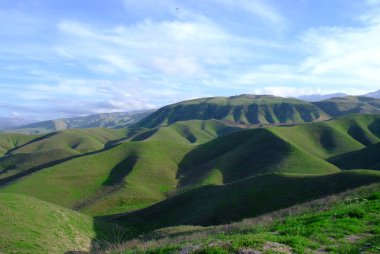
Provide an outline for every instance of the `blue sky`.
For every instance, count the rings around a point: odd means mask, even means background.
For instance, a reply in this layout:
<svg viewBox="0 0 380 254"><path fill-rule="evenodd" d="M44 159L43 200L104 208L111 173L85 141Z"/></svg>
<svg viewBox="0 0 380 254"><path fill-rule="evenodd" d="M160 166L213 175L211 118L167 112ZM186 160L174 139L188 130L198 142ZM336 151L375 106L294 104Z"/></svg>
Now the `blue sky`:
<svg viewBox="0 0 380 254"><path fill-rule="evenodd" d="M380 0L209 0L205 1L165 0L62 0L58 1L42 0L0 0L0 117L26 117L36 120L65 117L105 112L126 111L156 107L191 98L210 96L226 96L247 93L293 96L307 94L343 92L353 94L361 94L380 89Z"/></svg>

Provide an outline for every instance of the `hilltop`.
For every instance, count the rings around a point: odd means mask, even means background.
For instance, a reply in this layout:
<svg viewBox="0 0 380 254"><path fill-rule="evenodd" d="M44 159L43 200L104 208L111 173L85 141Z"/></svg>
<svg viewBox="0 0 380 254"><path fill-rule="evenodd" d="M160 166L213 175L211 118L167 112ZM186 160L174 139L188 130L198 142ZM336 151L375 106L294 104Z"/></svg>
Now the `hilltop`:
<svg viewBox="0 0 380 254"><path fill-rule="evenodd" d="M169 125L178 121L218 119L230 124L247 125L251 126L299 124L304 123L322 121L354 113L380 113L380 100L375 98L350 96L342 97L337 97L318 102L309 102L298 99L277 97L269 95L240 95L229 97L213 97L196 99L177 103L163 107L140 121L134 126L150 128Z"/></svg>

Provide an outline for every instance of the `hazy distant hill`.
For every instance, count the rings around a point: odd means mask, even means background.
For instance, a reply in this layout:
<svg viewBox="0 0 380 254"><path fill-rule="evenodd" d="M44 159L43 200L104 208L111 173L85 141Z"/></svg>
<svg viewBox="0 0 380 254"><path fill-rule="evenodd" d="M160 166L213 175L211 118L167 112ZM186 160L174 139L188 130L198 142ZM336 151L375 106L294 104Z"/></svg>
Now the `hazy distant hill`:
<svg viewBox="0 0 380 254"><path fill-rule="evenodd" d="M8 117L0 117L0 130L8 129L14 127L22 125L30 124L28 123L32 122L24 119Z"/></svg>
<svg viewBox="0 0 380 254"><path fill-rule="evenodd" d="M345 97L337 97L322 101L318 102L313 102L313 104L317 106L332 117L336 117L349 114L358 113L363 114L380 113L380 99L362 96L347 96Z"/></svg>
<svg viewBox="0 0 380 254"><path fill-rule="evenodd" d="M79 117L50 120L16 127L10 128L5 132L12 132L34 134L45 133L67 129L72 129L76 128L80 129L85 128L111 128L116 129L123 128L135 123L144 118L155 111L153 110L147 110L143 111L123 112L96 114L87 116Z"/></svg>
<svg viewBox="0 0 380 254"><path fill-rule="evenodd" d="M366 96L377 98L380 98L380 90L377 91L373 92L372 92L365 95Z"/></svg>
<svg viewBox="0 0 380 254"><path fill-rule="evenodd" d="M336 97L341 97L348 96L347 94L341 93L332 93L334 94L329 94L323 95L319 94L307 95L303 95L298 97L299 99L312 102L318 101L325 100Z"/></svg>

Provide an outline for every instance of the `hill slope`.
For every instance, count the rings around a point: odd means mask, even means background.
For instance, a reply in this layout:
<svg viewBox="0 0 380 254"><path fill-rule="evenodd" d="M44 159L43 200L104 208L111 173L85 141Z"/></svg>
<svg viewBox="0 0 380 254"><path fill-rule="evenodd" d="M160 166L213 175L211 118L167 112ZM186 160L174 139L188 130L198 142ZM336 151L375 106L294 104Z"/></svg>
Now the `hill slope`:
<svg viewBox="0 0 380 254"><path fill-rule="evenodd" d="M329 159L330 162L343 169L364 168L380 170L380 143L375 144L362 149L361 150L348 153L335 157Z"/></svg>
<svg viewBox="0 0 380 254"><path fill-rule="evenodd" d="M374 115L368 116L356 115L331 121L294 126L265 128L239 131L219 121L187 121L156 129L148 135L136 136L134 141L129 141L99 152L71 159L62 163L41 170L0 189L1 192L28 194L63 206L77 209L93 215L116 213L140 208L165 199L169 196L209 184L223 185L244 179L248 177L275 172L319 175L340 172L336 166L326 161L330 157L362 149L366 146L379 142L378 128L373 127L379 122L380 116Z"/></svg>
<svg viewBox="0 0 380 254"><path fill-rule="evenodd" d="M14 179L18 174L22 175L29 172L33 172L41 168L57 164L68 158L79 156L102 149L111 141L118 140L126 136L126 130L96 129L77 129L75 130L65 130L60 132L41 135L5 134L0 134L0 143L2 139L3 146L7 156L0 158L0 177L4 182L8 178Z"/></svg>
<svg viewBox="0 0 380 254"><path fill-rule="evenodd" d="M161 202L150 207L134 212L121 215L114 215L108 219L118 221L129 227L136 227L136 231L148 231L154 229L170 226L179 225L215 225L240 220L244 218L256 216L272 211L307 201L361 186L376 182L380 182L380 173L375 171L357 170L359 171L347 171L339 173L321 176L312 176L292 174L269 174L252 177L221 186L207 186L192 190Z"/></svg>
<svg viewBox="0 0 380 254"><path fill-rule="evenodd" d="M98 241L112 241L112 231L114 227L110 224L105 223L71 210L27 196L12 194L0 194L0 253L64 253L70 251L88 251L92 249L95 243L95 238Z"/></svg>
<svg viewBox="0 0 380 254"><path fill-rule="evenodd" d="M348 96L344 97L338 97L318 102L313 102L313 104L317 106L332 117L336 117L356 113L367 114L380 113L380 99L373 98L361 96Z"/></svg>
<svg viewBox="0 0 380 254"><path fill-rule="evenodd" d="M169 105L160 109L138 123L139 126L151 128L163 125L168 125L180 121L192 120L196 119L200 120L217 119L240 124L249 124L253 125L264 124L285 124L309 122L318 120L327 119L328 117L325 113L313 104L297 99L284 98L262 95L263 96L249 95L241 95L230 97L214 97L191 100Z"/></svg>
<svg viewBox="0 0 380 254"><path fill-rule="evenodd" d="M136 253L248 253L361 253L373 254L379 253L380 239L379 235L380 184L375 184L370 186L357 189L294 206L261 216L247 219L233 224L206 227L182 226L160 229L124 243L116 248L109 248L115 253L131 254Z"/></svg>

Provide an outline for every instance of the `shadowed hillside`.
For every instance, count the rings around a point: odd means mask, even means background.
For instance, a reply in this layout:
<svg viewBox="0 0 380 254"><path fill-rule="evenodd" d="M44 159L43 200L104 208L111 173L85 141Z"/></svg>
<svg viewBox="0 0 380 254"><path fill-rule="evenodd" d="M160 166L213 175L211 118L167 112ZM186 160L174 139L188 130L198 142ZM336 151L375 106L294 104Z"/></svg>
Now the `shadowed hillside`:
<svg viewBox="0 0 380 254"><path fill-rule="evenodd" d="M328 115L311 103L296 99L285 98L263 95L242 95L230 97L214 97L197 99L173 104L162 108L141 121L136 125L151 128L163 125L168 125L176 122L197 119L202 120L217 119L239 124L248 124L252 125L265 124L290 124L308 122L327 119Z"/></svg>
<svg viewBox="0 0 380 254"><path fill-rule="evenodd" d="M327 174L339 172L338 167L324 160L334 156L363 149L367 143L375 143L379 141L376 128L379 116L355 115L331 121L294 126L265 128L239 131L236 127L231 127L219 121L187 121L160 128L148 135L124 143L90 154L68 160L25 177L1 189L1 192L8 192L33 195L38 198L95 215L114 213L141 208L187 190L210 184L222 185L260 174L276 172L306 174ZM5 163L12 158L17 159L16 154L2 161ZM48 151L46 143L41 149ZM349 131L356 128L355 132Z"/></svg>
<svg viewBox="0 0 380 254"><path fill-rule="evenodd" d="M192 190L141 210L123 215L117 215L107 218L113 221L118 221L129 227L136 227L137 230L148 231L154 229L170 226L179 225L215 225L240 220L244 218L255 216L310 200L341 192L353 188L376 182L380 182L380 173L372 171L359 170L357 171L348 171L334 174L319 176L312 176L292 174L271 174L261 175L244 179L233 183L220 186L206 186Z"/></svg>
<svg viewBox="0 0 380 254"><path fill-rule="evenodd" d="M380 99L368 97L360 96L348 96L344 97L337 97L322 101L312 103L317 106L332 117L336 117L356 113L367 114L380 113Z"/></svg>

